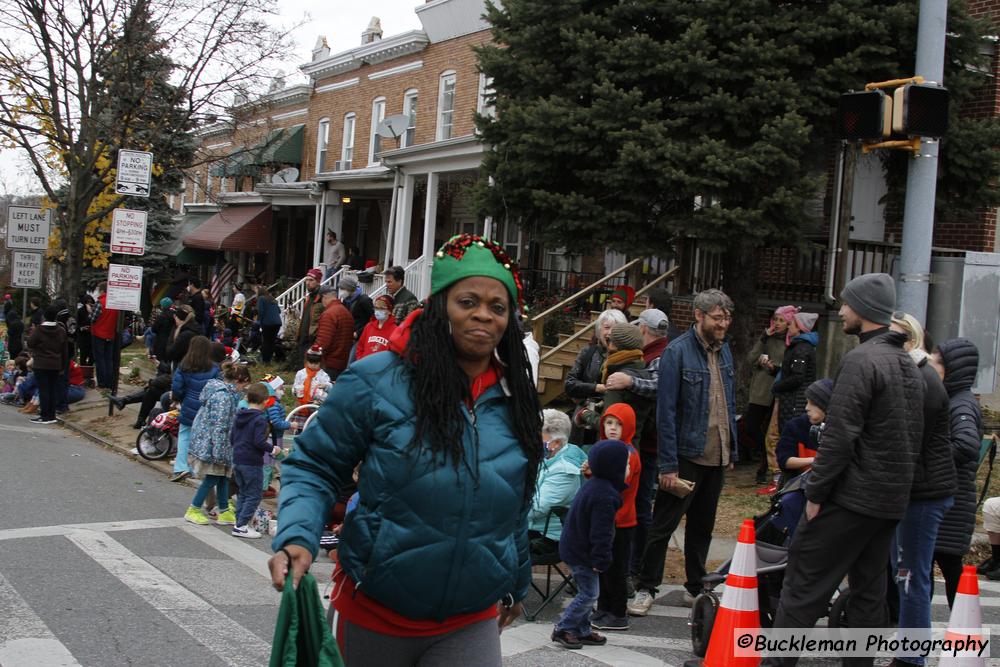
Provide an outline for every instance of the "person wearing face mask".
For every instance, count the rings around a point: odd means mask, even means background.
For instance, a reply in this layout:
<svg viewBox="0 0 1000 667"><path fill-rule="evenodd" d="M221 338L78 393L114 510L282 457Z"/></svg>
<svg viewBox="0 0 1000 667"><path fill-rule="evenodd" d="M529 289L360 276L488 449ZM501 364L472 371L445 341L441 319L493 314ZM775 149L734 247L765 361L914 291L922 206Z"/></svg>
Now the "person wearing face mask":
<svg viewBox="0 0 1000 667"><path fill-rule="evenodd" d="M389 341L396 328L397 324L392 313L394 305L392 297L384 294L375 298L373 314L369 321L360 333L355 350L355 361L368 355L388 349Z"/></svg>
<svg viewBox="0 0 1000 667"><path fill-rule="evenodd" d="M338 298L351 313L354 323L353 330L355 339L360 340L361 333L369 323L373 315L374 308L372 300L364 293L355 275L347 274L341 278L338 287Z"/></svg>
<svg viewBox="0 0 1000 667"><path fill-rule="evenodd" d="M543 413L542 436L546 458L540 463L535 493L528 513L529 535L533 540L543 538L557 542L561 536L562 526L559 517L550 514L552 507L569 507L583 480L580 468L587 459L587 455L577 446L569 443L571 423L568 416L556 409L545 409Z"/></svg>

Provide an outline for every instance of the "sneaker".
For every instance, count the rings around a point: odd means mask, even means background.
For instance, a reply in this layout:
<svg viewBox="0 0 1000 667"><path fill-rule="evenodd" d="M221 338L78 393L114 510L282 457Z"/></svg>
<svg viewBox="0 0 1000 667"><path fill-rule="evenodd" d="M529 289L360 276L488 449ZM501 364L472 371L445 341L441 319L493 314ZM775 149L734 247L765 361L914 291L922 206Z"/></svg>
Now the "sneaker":
<svg viewBox="0 0 1000 667"><path fill-rule="evenodd" d="M685 590L683 594L682 603L681 605L692 609L696 596L691 594L689 591Z"/></svg>
<svg viewBox="0 0 1000 667"><path fill-rule="evenodd" d="M764 472L759 472L756 474L755 483L758 485L764 485L768 484L768 475L766 471Z"/></svg>
<svg viewBox="0 0 1000 667"><path fill-rule="evenodd" d="M568 631L562 630L554 630L551 637L552 641L557 643L568 649L581 649L583 645L577 637Z"/></svg>
<svg viewBox="0 0 1000 667"><path fill-rule="evenodd" d="M653 597L649 591L643 590L638 590L635 596L627 606L628 615L642 617L646 616L653 603Z"/></svg>
<svg viewBox="0 0 1000 667"><path fill-rule="evenodd" d="M185 520L191 523L199 525L208 525L210 522L208 518L200 508L189 506L184 516Z"/></svg>
<svg viewBox="0 0 1000 667"><path fill-rule="evenodd" d="M591 619L591 624L594 628L607 631L628 631L630 626L629 621L627 616L623 617L617 617L609 614L605 614L598 619Z"/></svg>
<svg viewBox="0 0 1000 667"><path fill-rule="evenodd" d="M230 531L232 536L248 539L256 539L261 537L261 533L247 526L236 526Z"/></svg>
<svg viewBox="0 0 1000 667"><path fill-rule="evenodd" d="M983 575L998 568L1000 568L1000 564L996 563L991 556L977 565L977 574Z"/></svg>
<svg viewBox="0 0 1000 667"><path fill-rule="evenodd" d="M190 477L191 477L191 471L182 471L173 473L169 479L170 482L181 482Z"/></svg>
<svg viewBox="0 0 1000 667"><path fill-rule="evenodd" d="M58 423L58 421L54 419L48 420L50 419L45 419L39 416L31 419L30 422L35 424L42 425L49 425Z"/></svg>
<svg viewBox="0 0 1000 667"><path fill-rule="evenodd" d="M214 519L215 523L221 525L231 525L235 526L236 522L236 517L234 512L228 509L222 512L218 512L218 508L216 508L217 515Z"/></svg>
<svg viewBox="0 0 1000 667"><path fill-rule="evenodd" d="M762 496L771 495L775 493L778 489L778 484L773 481L765 487L760 488L755 491L756 494Z"/></svg>
<svg viewBox="0 0 1000 667"><path fill-rule="evenodd" d="M583 645L601 646L607 644L607 638L593 631L588 635L579 637L578 641Z"/></svg>

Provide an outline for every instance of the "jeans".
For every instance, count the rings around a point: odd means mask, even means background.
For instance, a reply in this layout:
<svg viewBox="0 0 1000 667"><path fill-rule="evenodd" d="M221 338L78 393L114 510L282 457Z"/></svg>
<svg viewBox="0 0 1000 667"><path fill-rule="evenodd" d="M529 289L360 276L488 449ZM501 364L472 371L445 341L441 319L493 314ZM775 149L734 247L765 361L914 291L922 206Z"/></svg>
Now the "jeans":
<svg viewBox="0 0 1000 667"><path fill-rule="evenodd" d="M579 637L586 637L592 634L590 619L593 606L599 595L599 573L595 572L591 566L578 566L571 566L573 579L577 589L577 594L565 609L560 619L555 626L556 631L567 631Z"/></svg>
<svg viewBox="0 0 1000 667"><path fill-rule="evenodd" d="M953 497L932 500L911 500L902 519L896 529L897 558L894 563L895 576L898 588L899 602L899 628L931 628L931 606L933 554L939 526L945 514L955 501ZM910 657L904 661L913 664L924 664L924 658Z"/></svg>
<svg viewBox="0 0 1000 667"><path fill-rule="evenodd" d="M633 532L629 568L628 573L633 576L638 575L641 565L641 561L653 515L653 503L658 482L657 461L657 453L640 453L641 469L635 501L637 517L637 524Z"/></svg>
<svg viewBox="0 0 1000 667"><path fill-rule="evenodd" d="M32 371L25 378L16 388L16 390L20 396L22 402L26 404L35 396L38 389L38 383L35 375Z"/></svg>
<svg viewBox="0 0 1000 667"><path fill-rule="evenodd" d="M239 492L237 497L236 510L237 517L236 526L241 527L248 526L262 499L262 490L263 470L262 466L256 465L234 464L235 477Z"/></svg>
<svg viewBox="0 0 1000 667"><path fill-rule="evenodd" d="M179 426L177 442L177 453L173 469L174 473L185 472L191 472L188 462L188 452L191 436L192 426L181 424Z"/></svg>
<svg viewBox="0 0 1000 667"><path fill-rule="evenodd" d="M71 404L82 400L85 396L86 391L84 387L79 385L69 385L67 389L67 404Z"/></svg>
<svg viewBox="0 0 1000 667"><path fill-rule="evenodd" d="M114 350L114 341L101 338L96 336L92 336L92 345L94 360L96 379L98 388L111 388L114 371L114 362L113 358Z"/></svg>
<svg viewBox="0 0 1000 667"><path fill-rule="evenodd" d="M210 491L214 488L216 489L217 506L220 511L228 511L229 503L228 476L206 475L198 489L192 501L191 505L197 508L201 508L205 501Z"/></svg>
<svg viewBox="0 0 1000 667"><path fill-rule="evenodd" d="M33 372L36 378L38 384L38 388L40 409L40 419L49 421L55 419L56 406L58 399L58 382L59 370L47 370L35 369Z"/></svg>

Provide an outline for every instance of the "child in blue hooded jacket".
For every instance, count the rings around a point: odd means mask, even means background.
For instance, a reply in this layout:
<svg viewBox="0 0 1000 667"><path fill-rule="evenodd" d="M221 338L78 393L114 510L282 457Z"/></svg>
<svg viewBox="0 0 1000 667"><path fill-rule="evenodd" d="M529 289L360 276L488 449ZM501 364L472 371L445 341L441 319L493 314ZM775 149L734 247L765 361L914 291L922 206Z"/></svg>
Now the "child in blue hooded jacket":
<svg viewBox="0 0 1000 667"><path fill-rule="evenodd" d="M564 522L559 548L560 557L571 569L578 593L566 608L553 631L552 640L567 648L578 649L585 645L603 645L607 640L592 629L590 619L592 608L599 595L599 575L611 566L616 514L623 502L621 493L625 486L629 455L628 445L619 440L602 440L592 447L587 458L592 477L576 495Z"/></svg>

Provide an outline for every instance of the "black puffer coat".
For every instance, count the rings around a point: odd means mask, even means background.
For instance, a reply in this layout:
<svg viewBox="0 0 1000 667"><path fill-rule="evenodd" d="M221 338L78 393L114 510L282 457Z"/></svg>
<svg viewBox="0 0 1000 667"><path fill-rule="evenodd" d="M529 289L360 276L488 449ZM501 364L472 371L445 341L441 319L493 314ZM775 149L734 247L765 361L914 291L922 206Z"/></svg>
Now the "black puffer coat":
<svg viewBox="0 0 1000 667"><path fill-rule="evenodd" d="M963 555L968 551L975 525L976 503L976 479L983 428L980 406L971 391L977 373L979 356L976 346L966 338L948 340L938 346L945 369L944 385L950 398L951 445L957 474L957 488L953 505L943 519L939 529L935 551L946 554Z"/></svg>
<svg viewBox="0 0 1000 667"><path fill-rule="evenodd" d="M818 333L808 332L793 338L782 359L780 376L772 385L772 392L779 402L778 421L779 433L787 421L804 412L806 405L805 389L816 380L816 347L818 343Z"/></svg>
<svg viewBox="0 0 1000 667"><path fill-rule="evenodd" d="M925 396L923 408L924 420L923 442L920 457L916 465L910 497L911 500L930 500L947 498L955 494L956 475L950 440L950 419L949 398L941 379L925 357L918 365L925 381Z"/></svg>
<svg viewBox="0 0 1000 667"><path fill-rule="evenodd" d="M601 382L602 368L607 355L607 350L598 343L587 347L580 351L572 368L567 375L565 382L565 393L572 398L579 399L597 398L601 396L596 390L596 385Z"/></svg>
<svg viewBox="0 0 1000 667"><path fill-rule="evenodd" d="M924 381L919 369L902 347L906 339L905 334L880 329L861 335L862 343L844 356L826 414L826 426L806 489L807 498L815 503L834 502L842 507L866 516L899 520L908 504L915 466L922 446Z"/></svg>

